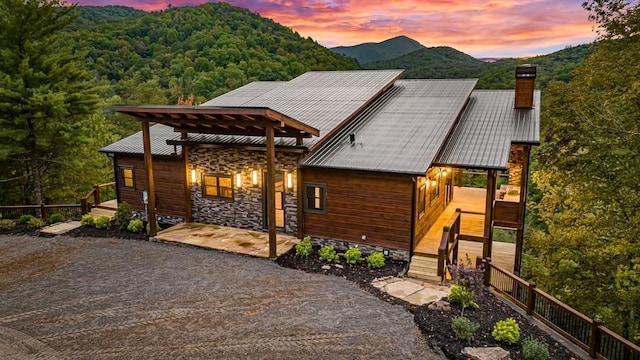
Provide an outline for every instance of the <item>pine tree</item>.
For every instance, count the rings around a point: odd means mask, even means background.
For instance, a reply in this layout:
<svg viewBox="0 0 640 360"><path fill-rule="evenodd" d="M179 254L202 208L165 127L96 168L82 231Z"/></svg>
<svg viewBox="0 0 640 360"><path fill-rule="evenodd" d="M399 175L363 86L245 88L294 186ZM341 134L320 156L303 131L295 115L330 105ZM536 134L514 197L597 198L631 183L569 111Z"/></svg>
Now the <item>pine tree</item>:
<svg viewBox="0 0 640 360"><path fill-rule="evenodd" d="M5 171L0 172L2 189L21 189L21 201L26 202L42 203L59 184L50 174L64 170L75 171L67 166L73 162L75 150L92 140L84 133L98 103L97 89L91 76L81 63L83 54L73 52L69 46L62 41L62 30L75 20L74 6L68 6L64 0L0 0L0 102L0 163Z"/></svg>

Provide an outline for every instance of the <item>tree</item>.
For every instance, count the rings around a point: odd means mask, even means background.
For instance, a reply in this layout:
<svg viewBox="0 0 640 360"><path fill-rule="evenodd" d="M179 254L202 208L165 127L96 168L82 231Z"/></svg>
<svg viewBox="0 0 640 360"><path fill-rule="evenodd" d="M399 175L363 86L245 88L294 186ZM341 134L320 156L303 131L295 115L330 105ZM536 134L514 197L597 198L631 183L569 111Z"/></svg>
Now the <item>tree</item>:
<svg viewBox="0 0 640 360"><path fill-rule="evenodd" d="M75 19L74 6L67 6L64 0L0 0L0 7L0 71L0 163L11 172L2 172L1 185L5 188L21 188L21 201L41 203L56 189L63 185L52 174L68 171L79 171L71 166L77 158L78 148L93 142L85 130L91 127L90 121L98 103L97 88L93 84L92 75L80 65L83 54L74 52L60 38L61 31Z"/></svg>
<svg viewBox="0 0 640 360"><path fill-rule="evenodd" d="M526 273L544 289L590 316L602 318L606 325L630 340L640 343L640 244L638 230L640 226L640 130L640 70L636 65L640 47L640 38L637 33L640 9L637 3L625 1L597 1L583 5L592 12L592 19L600 21L601 37L584 63L578 67L569 83L552 83L547 89L544 102L542 143L536 156L539 165L533 176L534 183L544 193L536 208L547 229L532 232L528 246L529 255L525 263Z"/></svg>

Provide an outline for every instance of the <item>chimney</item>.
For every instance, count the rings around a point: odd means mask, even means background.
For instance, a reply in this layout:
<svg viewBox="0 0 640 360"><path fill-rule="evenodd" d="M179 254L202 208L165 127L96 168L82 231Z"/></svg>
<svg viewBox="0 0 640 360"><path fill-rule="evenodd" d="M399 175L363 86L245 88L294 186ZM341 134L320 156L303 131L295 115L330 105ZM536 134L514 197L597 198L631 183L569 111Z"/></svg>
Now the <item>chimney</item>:
<svg viewBox="0 0 640 360"><path fill-rule="evenodd" d="M532 65L526 64L521 66L516 67L515 76L516 83L515 88L515 108L533 108L533 96L535 84L536 72L536 67Z"/></svg>

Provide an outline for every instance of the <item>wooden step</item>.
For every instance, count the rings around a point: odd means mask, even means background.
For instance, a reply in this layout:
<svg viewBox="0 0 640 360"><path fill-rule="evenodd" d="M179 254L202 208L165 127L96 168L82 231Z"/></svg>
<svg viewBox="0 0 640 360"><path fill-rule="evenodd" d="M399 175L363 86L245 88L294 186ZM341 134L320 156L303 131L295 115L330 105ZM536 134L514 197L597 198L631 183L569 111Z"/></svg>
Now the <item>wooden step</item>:
<svg viewBox="0 0 640 360"><path fill-rule="evenodd" d="M416 255L414 255L411 260L410 267L409 266L408 276L418 278L439 282L442 279L437 275L438 263L438 258Z"/></svg>
<svg viewBox="0 0 640 360"><path fill-rule="evenodd" d="M115 210L111 210L99 208L93 208L89 214L91 215L95 218L97 218L101 216L106 216L110 219L114 219L115 215Z"/></svg>

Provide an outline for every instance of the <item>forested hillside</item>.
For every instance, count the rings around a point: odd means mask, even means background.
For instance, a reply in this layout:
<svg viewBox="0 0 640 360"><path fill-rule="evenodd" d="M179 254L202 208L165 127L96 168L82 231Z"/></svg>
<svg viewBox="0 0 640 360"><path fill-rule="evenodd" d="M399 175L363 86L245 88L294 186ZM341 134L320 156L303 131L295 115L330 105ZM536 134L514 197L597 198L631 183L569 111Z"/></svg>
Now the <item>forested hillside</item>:
<svg viewBox="0 0 640 360"><path fill-rule="evenodd" d="M405 36L399 36L377 43L370 42L351 46L342 46L331 48L332 51L357 59L360 64L364 64L397 58L404 55L424 48L424 46L418 42Z"/></svg>

